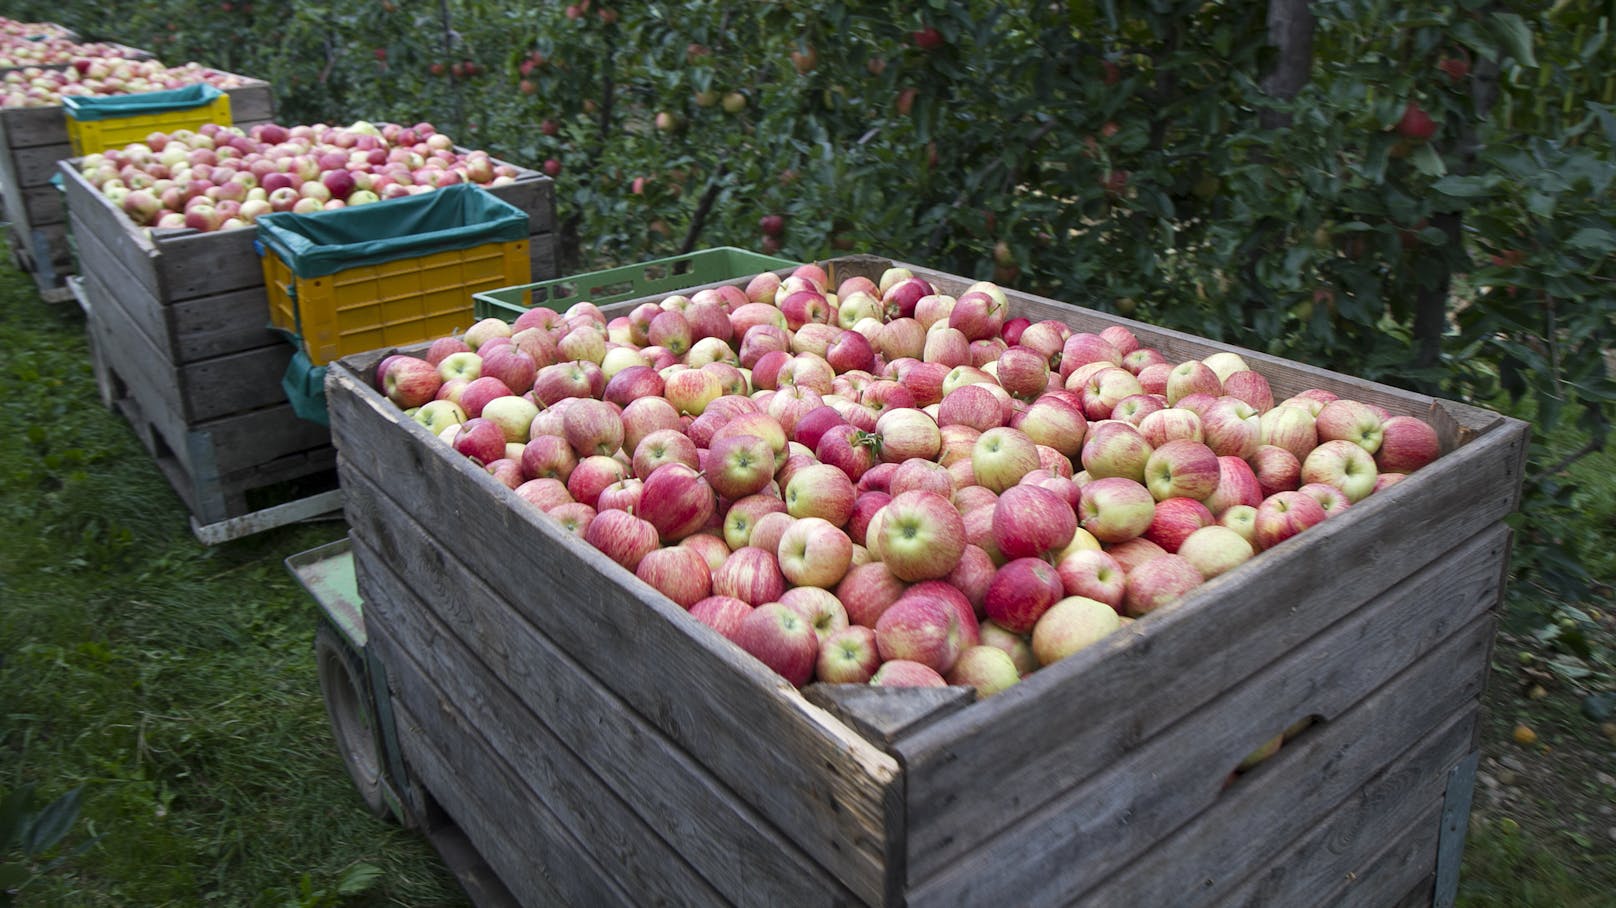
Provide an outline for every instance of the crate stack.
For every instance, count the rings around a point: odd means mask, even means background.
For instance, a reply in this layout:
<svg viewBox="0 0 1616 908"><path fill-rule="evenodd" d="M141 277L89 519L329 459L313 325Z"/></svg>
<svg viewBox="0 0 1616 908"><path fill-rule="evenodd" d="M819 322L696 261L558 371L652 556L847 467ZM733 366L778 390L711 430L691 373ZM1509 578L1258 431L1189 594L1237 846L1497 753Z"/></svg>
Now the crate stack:
<svg viewBox="0 0 1616 908"><path fill-rule="evenodd" d="M50 302L63 302L74 298L66 280L77 271L61 191L53 183L57 163L94 149L85 142L115 142L120 146L130 141L128 130L148 126L142 118L127 119L120 130L109 125L81 126L73 122L62 102L41 107L25 102L14 105L0 105L0 191L3 195L12 251L20 268L33 276L41 296ZM264 81L191 67L192 75L215 77L227 83L225 104L235 125L246 127L272 121L275 114L272 88ZM150 54L139 50L117 47L117 57L79 58L106 61L150 59ZM86 53L108 53L108 45L84 45ZM74 66L70 62L56 65L60 68Z"/></svg>
<svg viewBox="0 0 1616 908"><path fill-rule="evenodd" d="M893 689L856 685L792 686L537 510L393 406L374 386L374 367L387 350L347 357L331 368L327 389L369 653L383 669L415 809L442 807L523 902L584 904L1151 905L1451 904L1475 767L1480 706L1511 540L1505 519L1517 506L1529 429L1515 419L1012 291L1010 316L1060 320L1083 332L1120 324L1176 362L1232 350L1270 380L1276 398L1316 387L1429 421L1445 451L1435 463L1073 656L1041 669L1007 692L974 704L969 689ZM852 256L828 262L832 286L855 273L876 279L893 261ZM1243 758L1285 729L1300 729L1272 759L1236 775ZM972 281L907 264L946 294L959 295ZM619 316L645 299L604 308Z"/></svg>
<svg viewBox="0 0 1616 908"><path fill-rule="evenodd" d="M77 248L79 275L75 282L83 298L95 367L105 403L122 411L190 510L197 537L210 544L334 510L340 501L334 474L335 454L327 427L300 414L283 383L298 349L274 328L255 227L208 232L143 228L83 177L75 160L58 162L68 221ZM527 214L526 271L536 278L555 275L554 188L549 177L523 168L512 182L487 190ZM472 289L463 294L469 315Z"/></svg>

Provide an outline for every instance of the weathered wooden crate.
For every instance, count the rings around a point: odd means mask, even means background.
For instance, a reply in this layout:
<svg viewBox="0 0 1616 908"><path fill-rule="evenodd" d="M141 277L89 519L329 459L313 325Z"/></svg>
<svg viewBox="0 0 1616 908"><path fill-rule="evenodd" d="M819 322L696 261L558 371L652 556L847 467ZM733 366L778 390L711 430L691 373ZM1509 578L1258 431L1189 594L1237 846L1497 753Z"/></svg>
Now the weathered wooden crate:
<svg viewBox="0 0 1616 908"><path fill-rule="evenodd" d="M978 704L966 692L813 685L801 693L579 539L565 533L392 406L370 383L380 351L339 361L327 374L327 396L369 640L386 669L410 777L451 814L511 889L531 904L942 905L1422 905L1451 904L1478 740L1478 711L1502 588L1527 438L1522 422L1240 349L1282 397L1315 386L1431 420L1446 451L1436 463L1073 656ZM1122 322L1174 361L1234 348L1012 291L1012 314L1059 318L1084 331ZM1231 772L1255 746L1305 718L1313 723L1270 759L1230 782ZM830 262L834 279L884 270L886 259L855 257ZM968 281L909 266L951 293Z"/></svg>
<svg viewBox="0 0 1616 908"><path fill-rule="evenodd" d="M137 432L148 425L147 438L163 440L163 455L175 467L171 477L202 528L250 516L239 492L334 469L328 429L295 417L281 383L296 348L271 328L262 268L251 229L215 232L152 231L139 227L79 174L73 160L58 163L78 259L81 284L94 318L86 322L109 341L102 356L128 391L119 398L139 403ZM527 170L517 182L490 191L530 213L535 278L555 275L553 181ZM262 519L237 525L263 528ZM200 530L203 541L223 541Z"/></svg>
<svg viewBox="0 0 1616 908"><path fill-rule="evenodd" d="M42 296L55 303L72 298L65 279L77 270L69 241L66 212L61 193L52 182L59 162L73 157L62 106L31 108L0 108L0 188L19 261L34 277ZM234 124L245 127L274 120L273 91L268 83L256 80L228 90Z"/></svg>

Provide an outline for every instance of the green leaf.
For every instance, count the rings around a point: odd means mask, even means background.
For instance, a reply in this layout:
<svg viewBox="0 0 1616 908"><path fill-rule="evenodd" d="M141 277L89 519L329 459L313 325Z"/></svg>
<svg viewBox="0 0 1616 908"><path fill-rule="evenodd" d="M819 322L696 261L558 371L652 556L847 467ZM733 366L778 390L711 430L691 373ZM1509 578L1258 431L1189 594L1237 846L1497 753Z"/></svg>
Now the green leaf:
<svg viewBox="0 0 1616 908"><path fill-rule="evenodd" d="M1429 144L1422 144L1415 149L1410 157L1411 162L1419 172L1427 176L1440 177L1447 173L1445 163L1434 147Z"/></svg>
<svg viewBox="0 0 1616 908"><path fill-rule="evenodd" d="M1432 183L1432 189L1440 193L1457 198L1478 198L1490 195L1495 181L1487 177L1446 175Z"/></svg>
<svg viewBox="0 0 1616 908"><path fill-rule="evenodd" d="M1500 42L1514 59L1523 66L1529 68L1537 68L1533 47L1533 34L1523 17L1515 13L1493 13L1489 19L1489 26Z"/></svg>
<svg viewBox="0 0 1616 908"><path fill-rule="evenodd" d="M36 816L31 826L25 833L23 845L25 853L31 855L41 854L61 841L69 831L79 815L84 793L83 786L78 786L55 799Z"/></svg>
<svg viewBox="0 0 1616 908"><path fill-rule="evenodd" d="M350 896L360 894L372 888L380 878L383 872L380 867L367 863L359 863L349 868L338 882L337 891L341 896Z"/></svg>
<svg viewBox="0 0 1616 908"><path fill-rule="evenodd" d="M6 849L21 842L25 820L33 803L34 785L28 784L7 793L3 800L0 800L0 849Z"/></svg>
<svg viewBox="0 0 1616 908"><path fill-rule="evenodd" d="M1596 227L1584 227L1571 236L1567 241L1568 245L1582 252L1592 255L1604 255L1616 250L1616 232L1606 228Z"/></svg>

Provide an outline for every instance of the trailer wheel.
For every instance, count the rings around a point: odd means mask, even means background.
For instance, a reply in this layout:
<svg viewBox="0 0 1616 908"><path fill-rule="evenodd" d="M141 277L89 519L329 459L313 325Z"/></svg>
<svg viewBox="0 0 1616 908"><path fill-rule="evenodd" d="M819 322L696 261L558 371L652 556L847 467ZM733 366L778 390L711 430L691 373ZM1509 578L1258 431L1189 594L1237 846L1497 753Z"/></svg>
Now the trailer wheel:
<svg viewBox="0 0 1616 908"><path fill-rule="evenodd" d="M333 733L347 772L368 811L373 815L386 819L394 818L383 797L383 770L377 743L376 726L368 685L357 655L333 628L323 623L316 628L315 651L319 683Z"/></svg>

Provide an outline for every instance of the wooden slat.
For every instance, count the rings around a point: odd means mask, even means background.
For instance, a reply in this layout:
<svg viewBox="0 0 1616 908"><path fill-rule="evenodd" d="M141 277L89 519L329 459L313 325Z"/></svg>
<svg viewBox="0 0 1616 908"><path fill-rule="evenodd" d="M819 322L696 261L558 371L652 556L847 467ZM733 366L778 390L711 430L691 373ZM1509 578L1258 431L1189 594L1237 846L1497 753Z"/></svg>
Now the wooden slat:
<svg viewBox="0 0 1616 908"><path fill-rule="evenodd" d="M521 704L445 626L431 618L405 582L396 577L359 541L354 546L356 571L366 606L367 629L379 625L407 659L386 662L395 700L421 722L421 736L436 750L477 753L472 765L493 764L518 781L522 799L532 803L519 810L550 815L591 851L596 861L609 868L616 884L648 904L723 904L721 896L702 880L631 806L596 775L596 759L580 759L531 712ZM518 827L511 845L537 863L547 863L547 840L555 833ZM476 797L498 813L511 813L514 791L485 788ZM485 828L494 819L485 813L456 816L463 829ZM469 778L469 786L482 788L480 772ZM600 895L593 895L581 904L598 904ZM542 666L532 666L537 676L545 674Z"/></svg>
<svg viewBox="0 0 1616 908"><path fill-rule="evenodd" d="M1412 824L1396 837L1364 871L1342 881L1322 904L1346 908L1429 908L1433 905L1435 892L1434 858L1439 846L1442 806L1439 801L1426 816Z"/></svg>
<svg viewBox="0 0 1616 908"><path fill-rule="evenodd" d="M115 271L97 258L95 270L107 272L101 276L109 286L117 286L120 293L139 293L146 299L161 301L168 299L166 288L162 285L158 270L159 254L151 238L143 231L137 230L117 206L87 182L70 162L60 162L56 171L61 175L66 205L73 219L76 240L82 245L92 234L123 268Z"/></svg>
<svg viewBox="0 0 1616 908"><path fill-rule="evenodd" d="M380 620L465 714L495 754L540 792L549 808L579 828L591 828L588 841L616 843L614 860L635 889L651 892L664 885L687 889L681 902L706 904L718 897L742 905L848 905L852 895L640 718L486 589L472 573L447 566L442 585L421 589L407 563L391 563L373 553L360 538L354 546L356 570L365 591L367 627ZM359 505L397 509L395 504L378 504L386 495L362 480L349 486ZM641 875L666 878L663 884L640 883Z"/></svg>
<svg viewBox="0 0 1616 908"><path fill-rule="evenodd" d="M444 521L437 539L445 554L475 566L493 591L540 627L587 670L782 831L863 900L876 904L889 898L887 871L897 860L890 835L898 771L896 763L801 696L793 687L576 537L562 531L473 464L440 443L348 370L345 360L327 372L327 402L345 476L360 471L418 513L437 513ZM396 563L408 536L351 506L348 519L384 557Z"/></svg>
<svg viewBox="0 0 1616 908"><path fill-rule="evenodd" d="M569 829L528 792L521 779L487 756L470 735L432 736L426 732L435 724L431 714L418 715L402 701L394 701L400 746L411 771L453 819L510 890L520 890L523 904L536 906L587 905L634 905L633 897L615 884L612 869L602 866L591 852L578 844ZM400 675L419 676L419 670L410 664L408 654L380 633L371 644ZM522 842L541 836L547 850L543 860L522 848ZM479 825L459 822L462 817L487 818ZM445 701L433 705L435 714L453 708Z"/></svg>
<svg viewBox="0 0 1616 908"><path fill-rule="evenodd" d="M1349 714L1357 737L1347 737L1346 727L1320 729L1317 741L1298 741L1288 761L1282 749L1270 771L1248 780L1251 784L1237 801L1217 805L1158 845L1152 853L1072 904L1098 906L1124 904L1189 906L1212 905L1254 858L1254 846L1286 842L1308 830L1298 815L1317 804L1346 796L1368 779L1384 774L1413 776L1403 786L1417 785L1417 777L1445 778L1445 771L1467 753L1475 707L1426 727L1400 725L1405 721L1425 722L1435 714L1418 702L1425 698L1415 679L1438 682L1445 705L1455 702L1440 681L1451 668L1437 657L1451 654L1454 647L1444 647ZM1395 849L1391 860L1381 851L1387 840L1361 842L1370 857L1346 878L1328 881L1315 890L1300 889L1296 900L1270 903L1278 905L1331 905L1348 896L1353 904L1383 906L1406 893L1415 880L1435 866L1437 822L1424 823L1428 812L1404 828L1389 830L1389 841L1418 843L1419 848ZM1473 652L1486 644L1476 636L1492 633L1489 617L1455 638L1455 645L1467 640ZM1471 672L1470 695L1479 696L1483 672ZM1412 739L1415 743L1399 755L1396 750ZM1429 807L1433 801L1421 796L1419 807ZM1288 869L1305 872L1311 868L1298 866ZM1389 728L1380 722L1400 723Z"/></svg>
<svg viewBox="0 0 1616 908"><path fill-rule="evenodd" d="M1447 773L1453 762L1438 769L1405 758L1370 782L1283 853L1257 869L1216 903L1218 908L1283 908L1304 904L1331 904L1322 894L1334 891L1355 892L1400 872L1426 874L1434 870ZM1262 785L1269 778L1263 766L1240 784ZM1392 898L1408 890L1406 876L1390 884ZM1384 905L1388 898L1363 904ZM1474 724L1476 711L1472 708L1469 719Z"/></svg>
<svg viewBox="0 0 1616 908"><path fill-rule="evenodd" d="M1046 705L1043 746L1079 764L1068 785L1052 781L1003 807L1003 814L1034 812L987 838L975 838L973 849L916 887L926 903L973 904L1014 892L1032 904L1050 903L1052 894L1081 892L1117 868L1142 860L1163 836L1216 801L1225 778L1246 753L1300 719L1315 716L1334 721L1404 667L1419 660L1439 642L1495 606L1500 592L1497 561L1506 546L1507 531L1495 527L1387 594L1358 609L1315 638L1293 646L1237 687L1175 720L1157 722L1156 709L1176 713L1181 699L1195 699L1206 681L1201 672L1179 667L1163 649L1146 661L1150 677L1112 688L1113 674L1129 673L1117 657L1108 661L1106 677L1089 679L1090 686L1106 685L1110 703L1096 705L1091 718L1064 719L1057 705L1078 692L1067 687L1037 692L1035 701ZM921 831L915 817L927 806L916 792L918 772L911 761L909 793L911 866L922 866L930 856L916 850ZM988 808L976 818L978 827L1001 827L1001 815ZM1225 621L1258 631L1225 606ZM1455 665L1448 668L1454 687L1468 679ZM934 848L955 848L957 841L941 839ZM959 760L995 766L967 753ZM959 838L975 831L961 821ZM1028 760L1044 756L1027 749ZM930 843L936 830L924 829Z"/></svg>
<svg viewBox="0 0 1616 908"><path fill-rule="evenodd" d="M920 880L956 862L1005 824L1123 756L1130 749L1397 583L1455 542L1470 538L1514 510L1526 433L1495 431L1461 448L1400 483L1198 588L1172 607L1150 615L1104 643L1037 672L1014 689L928 727L898 745L908 771L908 821L912 879ZM1162 683L1193 672L1194 684L1178 690ZM1071 737L1073 728L1090 729L1091 735ZM1495 572L1505 554L1493 552ZM985 779L981 766L999 767Z"/></svg>

